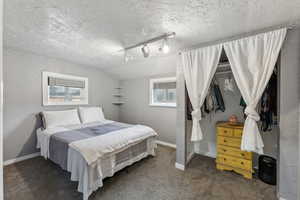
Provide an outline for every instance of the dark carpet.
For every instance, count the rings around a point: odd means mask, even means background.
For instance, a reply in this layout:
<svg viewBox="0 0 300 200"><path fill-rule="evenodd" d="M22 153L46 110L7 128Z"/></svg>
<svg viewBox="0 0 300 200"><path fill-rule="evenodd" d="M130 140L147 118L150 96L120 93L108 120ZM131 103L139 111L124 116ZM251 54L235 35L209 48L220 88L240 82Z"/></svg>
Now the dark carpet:
<svg viewBox="0 0 300 200"><path fill-rule="evenodd" d="M193 158L185 172L175 169L174 165L175 159L175 150L165 147L159 146L156 157L149 157L117 173L112 177L104 180L104 186L92 194L89 199L94 200L195 200L271 200L276 199L275 186L271 186L264 183L257 179L248 180L232 172L224 172L216 170L214 159L209 158L197 155ZM4 180L5 200L82 200L82 195L77 190L77 182L70 182L70 174L62 170L57 166L51 162L40 157L38 157L5 167L4 170Z"/></svg>

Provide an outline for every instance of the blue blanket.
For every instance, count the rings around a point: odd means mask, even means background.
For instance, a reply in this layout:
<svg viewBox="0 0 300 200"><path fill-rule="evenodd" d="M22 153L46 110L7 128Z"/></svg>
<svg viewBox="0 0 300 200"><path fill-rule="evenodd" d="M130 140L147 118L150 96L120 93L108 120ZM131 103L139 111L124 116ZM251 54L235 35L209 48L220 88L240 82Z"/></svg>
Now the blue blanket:
<svg viewBox="0 0 300 200"><path fill-rule="evenodd" d="M114 122L106 124L89 127L73 130L61 132L54 134L50 137L49 150L49 156L52 161L56 163L62 167L62 169L67 170L68 151L69 145L72 142L85 139L102 135L111 133L111 132L131 127L133 125L117 122Z"/></svg>

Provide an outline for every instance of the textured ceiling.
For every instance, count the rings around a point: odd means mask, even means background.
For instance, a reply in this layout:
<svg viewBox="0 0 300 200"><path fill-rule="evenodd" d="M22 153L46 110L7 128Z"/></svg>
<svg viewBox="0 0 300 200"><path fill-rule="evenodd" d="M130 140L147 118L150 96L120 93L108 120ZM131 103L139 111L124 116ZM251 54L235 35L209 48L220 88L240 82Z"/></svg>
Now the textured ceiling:
<svg viewBox="0 0 300 200"><path fill-rule="evenodd" d="M176 37L171 43L174 52L179 49L189 47L201 43L220 39L276 25L290 23L300 19L300 0L108 0L90 0L86 1L80 0L4 0L4 42L5 46L33 52L39 54L60 58L84 65L97 67L123 78L129 78L137 76L165 72L174 71L175 66L165 68L161 66L153 71L152 65L158 66L157 59L163 56L163 65L168 65L167 59L174 60L174 56L168 56L160 55L157 51L159 44L154 44L152 48L152 58L144 59L138 49L129 53L136 59L124 64L123 53L119 51L125 46L131 45L167 32L176 32Z"/></svg>

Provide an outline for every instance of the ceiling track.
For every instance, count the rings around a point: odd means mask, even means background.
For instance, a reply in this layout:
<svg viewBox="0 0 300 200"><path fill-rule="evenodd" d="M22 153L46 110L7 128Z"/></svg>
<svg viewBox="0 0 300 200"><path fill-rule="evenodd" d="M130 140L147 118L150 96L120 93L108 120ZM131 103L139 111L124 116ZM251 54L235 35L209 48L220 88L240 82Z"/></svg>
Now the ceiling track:
<svg viewBox="0 0 300 200"><path fill-rule="evenodd" d="M136 44L126 47L122 50L127 51L129 50L137 47L146 45L147 44L155 42L161 40L169 38L173 38L176 34L175 32L170 32L172 33L166 33L164 34L150 39Z"/></svg>

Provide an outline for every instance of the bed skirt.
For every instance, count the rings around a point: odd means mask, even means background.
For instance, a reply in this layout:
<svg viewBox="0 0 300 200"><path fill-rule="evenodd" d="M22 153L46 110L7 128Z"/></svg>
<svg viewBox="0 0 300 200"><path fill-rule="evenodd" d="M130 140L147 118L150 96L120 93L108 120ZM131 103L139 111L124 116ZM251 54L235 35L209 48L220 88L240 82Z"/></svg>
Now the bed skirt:
<svg viewBox="0 0 300 200"><path fill-rule="evenodd" d="M111 177L118 171L150 155L155 156L156 141L155 137L151 137L120 152L102 158L98 160L90 166L86 163L85 159L75 150L69 147L68 154L68 164L67 169L71 174L71 181L78 181L78 186L77 190L83 194L83 200L87 200L90 195L99 188L103 186L103 179L107 177Z"/></svg>

